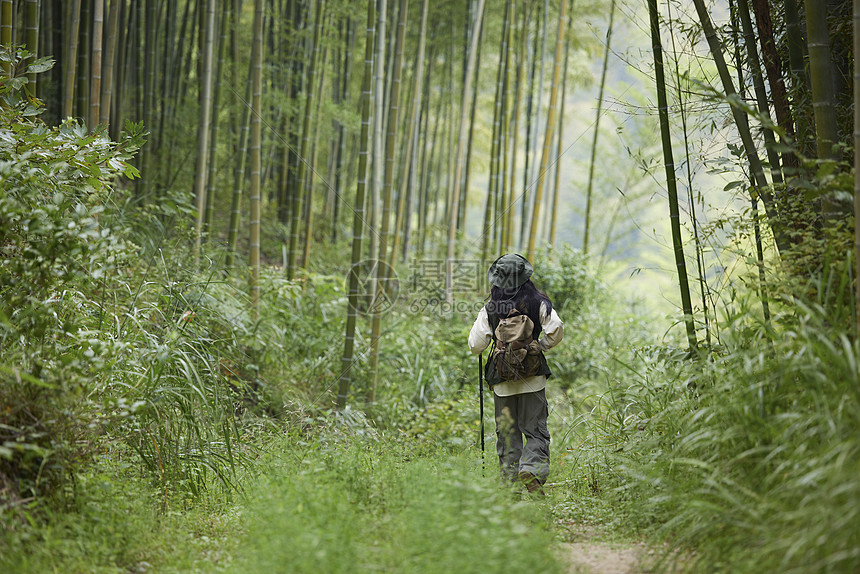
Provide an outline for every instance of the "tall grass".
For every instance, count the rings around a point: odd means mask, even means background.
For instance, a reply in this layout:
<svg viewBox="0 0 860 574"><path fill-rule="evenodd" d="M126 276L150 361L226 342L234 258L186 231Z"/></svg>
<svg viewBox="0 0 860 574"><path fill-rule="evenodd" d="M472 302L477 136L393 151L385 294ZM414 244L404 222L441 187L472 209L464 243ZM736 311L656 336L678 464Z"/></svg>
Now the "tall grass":
<svg viewBox="0 0 860 574"><path fill-rule="evenodd" d="M694 363L680 363L672 356L658 355L631 368L628 378L614 381L604 419L613 430L619 451L612 461L623 475L615 484L619 496L633 507L640 523L659 523L662 534L693 551L683 559L698 571L751 572L855 572L860 565L860 346L833 328L832 309L793 302L793 313L776 317L776 330L766 323L752 330L748 322L736 321L723 330L721 352Z"/></svg>

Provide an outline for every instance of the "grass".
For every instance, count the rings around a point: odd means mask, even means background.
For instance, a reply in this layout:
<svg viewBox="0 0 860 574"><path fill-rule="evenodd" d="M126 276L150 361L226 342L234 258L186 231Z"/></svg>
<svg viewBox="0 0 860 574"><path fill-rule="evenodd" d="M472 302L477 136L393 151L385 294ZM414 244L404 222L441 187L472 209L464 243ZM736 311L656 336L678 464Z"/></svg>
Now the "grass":
<svg viewBox="0 0 860 574"><path fill-rule="evenodd" d="M203 503L184 509L181 501L176 501L176 508L163 509L161 489L132 464L118 464L115 457L103 459L75 478L74 487L63 495L64 500L51 506L33 506L0 516L0 571L22 573L59 572L73 574L107 574L150 571L196 573L218 572L231 551L239 521L225 506Z"/></svg>
<svg viewBox="0 0 860 574"><path fill-rule="evenodd" d="M565 571L557 556L552 497L542 500L528 498L499 483L494 464L483 470L475 451L441 448L431 454L424 445L418 455L411 440L401 437L376 438L357 435L339 426L306 437L295 431L270 444L266 454L243 482L247 496L219 502L212 495L185 508L182 500L174 500L167 510L161 509L162 494L158 484L142 476L136 468L105 461L98 471L80 476L66 506L31 524L6 516L0 555L0 571L25 573L60 572L85 573L154 572L302 573L391 572L424 573L499 571L505 569L554 573Z"/></svg>
<svg viewBox="0 0 860 574"><path fill-rule="evenodd" d="M856 572L860 564L860 411L857 345L831 327L827 313L820 308L797 306L795 314L776 317L782 335L771 339L769 325L756 329L747 320L724 330L721 352L685 363L667 355L655 355L632 366L630 377L614 381L611 400L603 411L604 420L615 420L613 437L619 447L610 454L610 467L617 472L613 485L615 497L631 510L630 519L657 529L657 535L685 549L685 564L691 571L724 572Z"/></svg>
<svg viewBox="0 0 860 574"><path fill-rule="evenodd" d="M494 470L483 473L474 452L441 450L431 456L415 456L408 444L389 437L384 441L355 440L336 435L333 439L300 444L287 440L265 465L266 470L248 508L253 518L234 564L235 572L364 572L387 571L424 573L447 572L524 571L561 572L552 549L553 534L547 506L524 500L499 484Z"/></svg>

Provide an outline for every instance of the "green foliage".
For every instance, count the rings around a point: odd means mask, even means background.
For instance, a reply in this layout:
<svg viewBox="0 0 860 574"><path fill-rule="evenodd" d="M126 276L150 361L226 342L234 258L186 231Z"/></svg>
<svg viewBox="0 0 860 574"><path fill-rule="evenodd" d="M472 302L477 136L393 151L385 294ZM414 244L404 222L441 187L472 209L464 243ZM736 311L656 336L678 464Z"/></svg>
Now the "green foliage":
<svg viewBox="0 0 860 574"><path fill-rule="evenodd" d="M534 261L535 272L533 280L538 287L549 296L555 308L560 315L567 315L574 316L580 313L596 294L601 285L593 272L589 267L588 256L564 243L562 246L549 251L540 251Z"/></svg>
<svg viewBox="0 0 860 574"><path fill-rule="evenodd" d="M242 334L252 332L244 301L237 301L233 291L180 261L170 261L150 234L184 207L166 200L154 211L139 210L131 217L124 193L111 187L118 178L138 175L128 162L142 141L141 126L132 124L120 143L110 142L102 131L90 132L72 119L53 129L30 115L32 99L14 96L7 94L0 131L0 401L0 497L9 508L37 500L72 476L105 439L129 441L161 487L164 505L173 493L199 494L215 479L233 488L232 477L248 452L233 445L241 433L235 415L247 408L254 390L233 366L245 357Z"/></svg>
<svg viewBox="0 0 860 574"><path fill-rule="evenodd" d="M64 466L88 448L87 429L100 421L99 409L90 396L92 373L120 351L112 342L93 343L93 333L105 319L97 301L103 280L131 257L130 246L109 228L99 224L102 203L109 195L108 182L120 174L135 174L126 162L141 143L140 132L131 132L119 145L106 139L102 133L87 133L77 122L69 121L56 128L47 127L33 116L34 103L6 84L3 89L6 105L0 107L0 329L0 481L3 497L34 497L50 487L51 482L63 473Z"/></svg>

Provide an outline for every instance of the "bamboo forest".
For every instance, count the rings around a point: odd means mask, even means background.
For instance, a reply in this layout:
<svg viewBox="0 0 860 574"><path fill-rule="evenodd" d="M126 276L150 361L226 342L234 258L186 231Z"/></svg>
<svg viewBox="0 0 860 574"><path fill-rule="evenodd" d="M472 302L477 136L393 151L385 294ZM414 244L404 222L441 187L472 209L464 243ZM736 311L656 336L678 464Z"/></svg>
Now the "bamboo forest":
<svg viewBox="0 0 860 574"><path fill-rule="evenodd" d="M0 574L57 573L662 573L860 573L860 260L860 180L856 179L860 135L859 0L0 0Z"/></svg>

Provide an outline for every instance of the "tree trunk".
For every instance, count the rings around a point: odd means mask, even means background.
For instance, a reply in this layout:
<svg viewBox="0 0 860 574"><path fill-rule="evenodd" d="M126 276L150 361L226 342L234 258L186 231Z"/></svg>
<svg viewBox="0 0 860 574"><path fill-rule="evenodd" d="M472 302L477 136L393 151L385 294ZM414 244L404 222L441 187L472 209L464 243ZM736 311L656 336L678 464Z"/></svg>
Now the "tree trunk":
<svg viewBox="0 0 860 574"><path fill-rule="evenodd" d="M593 189L594 170L596 162L597 146L604 93L605 83L608 66L608 60L610 53L612 31L614 20L615 0L611 0L610 9L609 22L606 35L604 57L598 96L596 116L591 151L591 157L589 167L589 172L586 191L586 205L585 210L583 243L582 250L584 254L588 254L590 227L590 219Z"/></svg>
<svg viewBox="0 0 860 574"><path fill-rule="evenodd" d="M650 26L655 66L655 78L665 169L666 173L672 234L676 265L678 273L681 298L689 347L691 352L696 350L697 344L695 328L680 227L680 216L678 203L675 168L672 150L667 101L665 86L664 69L657 4L657 0L648 0L650 19Z"/></svg>
<svg viewBox="0 0 860 574"><path fill-rule="evenodd" d="M346 405L350 387L354 353L355 331L358 311L360 262L362 258L362 241L364 230L364 206L367 183L368 161L370 138L371 92L373 75L375 8L375 0L367 0L368 9L366 29L366 45L362 100L361 128L358 175L353 223L352 252L349 280L348 303L344 351L342 356L336 407L341 411Z"/></svg>
<svg viewBox="0 0 860 574"><path fill-rule="evenodd" d="M94 129L98 125L100 117L100 101L102 82L103 27L104 25L104 0L93 0L93 7L92 59L91 65L92 71L90 75L90 103L87 124L90 129Z"/></svg>
<svg viewBox="0 0 860 574"><path fill-rule="evenodd" d="M446 271L446 299L449 303L453 301L453 276L458 209L465 148L468 127L467 123L468 111L477 52L484 11L485 0L479 0L475 15L475 21L472 31L472 35L463 91L457 148L456 167L453 180L453 189L449 212Z"/></svg>
<svg viewBox="0 0 860 574"><path fill-rule="evenodd" d="M116 62L117 45L117 37L120 12L119 5L120 1L114 0L110 3L107 26L107 36L105 50L104 73L101 86L101 102L99 116L98 120L100 124L109 125L111 117L112 98L113 94Z"/></svg>
<svg viewBox="0 0 860 574"><path fill-rule="evenodd" d="M832 147L838 142L835 102L833 68L831 61L829 35L827 25L827 3L806 1L805 8L808 40L809 64L817 146L817 156L821 159L836 159L837 155Z"/></svg>
<svg viewBox="0 0 860 574"><path fill-rule="evenodd" d="M316 6L316 9L311 61L308 70L308 89L306 90L301 144L299 154L298 172L296 178L297 184L293 192L301 197L307 176L307 167L311 138L311 124L313 105L313 81L317 72L319 48L322 28L322 16L325 9L325 0L320 0ZM293 280L298 266L298 232L302 209L300 201L293 201L294 208L292 216L287 277Z"/></svg>
<svg viewBox="0 0 860 574"><path fill-rule="evenodd" d="M537 228L540 215L540 207L544 190L545 176L549 162L556 120L558 91L562 53L565 40L567 19L566 14L567 2L561 2L559 11L558 26L555 51L552 83L550 93L550 99L541 161L537 176L537 184L534 196L534 206L532 210L527 256L528 259L533 259L536 249Z"/></svg>
<svg viewBox="0 0 860 574"><path fill-rule="evenodd" d="M261 150L262 112L263 17L263 0L255 0L254 11L252 60L253 72L251 81L252 89L252 105L250 142L250 230L249 253L250 278L249 287L253 318L257 319L259 304L260 238L261 194L261 180L262 158ZM209 0L211 4L215 0Z"/></svg>
<svg viewBox="0 0 860 574"><path fill-rule="evenodd" d="M860 286L857 282L858 270L860 270L860 225L856 225L860 220L860 177L856 176L860 173L860 153L856 150L860 150L860 70L855 64L853 74L854 108L854 165L855 169L854 190L855 251L854 266L855 283L854 287L855 293L855 320L856 340L860 340ZM860 0L853 0L853 51L855 55L860 54Z"/></svg>
<svg viewBox="0 0 860 574"><path fill-rule="evenodd" d="M195 229L195 256L199 255L201 246L206 202L206 182L208 170L211 113L212 109L213 57L215 10L215 0L207 0L206 13L205 40L203 58L203 75L200 82L201 86L201 91L197 140L198 146L194 185L195 191L196 224Z"/></svg>
<svg viewBox="0 0 860 574"><path fill-rule="evenodd" d="M568 37L565 42L564 70L562 73L562 86L561 101L558 125L558 146L556 170L556 174L552 199L551 213L548 238L550 246L556 246L557 219L559 194L559 184L561 177L561 159L565 153L564 144L563 131L565 120L565 110L566 94L567 76L570 42ZM570 0L571 4L570 8L571 12L568 19L569 28L572 22L573 0Z"/></svg>
<svg viewBox="0 0 860 574"><path fill-rule="evenodd" d="M70 12L68 22L68 35L64 52L67 56L65 60L65 77L63 87L63 105L62 118L63 120L73 115L76 80L78 43L80 26L80 16L81 0L74 0L69 5ZM10 14L10 27L11 25L11 12ZM8 2L11 9L11 1Z"/></svg>
<svg viewBox="0 0 860 574"><path fill-rule="evenodd" d="M757 106L760 116L770 122L770 112L767 93L756 46L755 33L752 24L749 5L747 0L738 0L738 10L744 36L744 43L747 53L747 62L753 79L754 91L756 95ZM772 181L777 185L783 181L779 155L776 149L776 140L772 129L767 125L762 125L763 133Z"/></svg>
<svg viewBox="0 0 860 574"><path fill-rule="evenodd" d="M32 54L38 57L40 53L39 48L39 0L26 0L25 13L25 43L28 51ZM37 74L31 72L28 76L28 91L32 96L37 97Z"/></svg>
<svg viewBox="0 0 860 574"><path fill-rule="evenodd" d="M415 164L413 157L416 153L417 137L421 112L421 103L423 92L423 76L427 21L429 9L429 0L422 0L422 12L415 68L413 72L413 88L411 110L408 135L405 141L406 149L403 163L405 167L400 189L398 211L396 219L394 239L389 264L393 269L398 252L401 223L404 230L404 245L406 241L406 231L408 227L405 220L409 217L408 200L411 196L412 182L414 180Z"/></svg>

